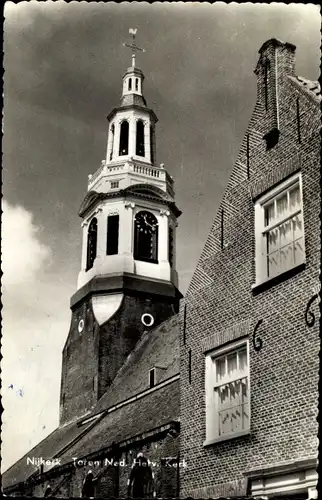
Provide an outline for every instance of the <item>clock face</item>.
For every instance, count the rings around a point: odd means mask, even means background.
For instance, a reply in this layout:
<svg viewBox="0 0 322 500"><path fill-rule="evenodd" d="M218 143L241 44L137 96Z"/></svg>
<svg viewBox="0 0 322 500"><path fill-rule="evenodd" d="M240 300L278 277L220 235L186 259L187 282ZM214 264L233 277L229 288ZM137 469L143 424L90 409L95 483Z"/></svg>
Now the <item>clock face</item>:
<svg viewBox="0 0 322 500"><path fill-rule="evenodd" d="M152 233L156 231L157 223L155 218L153 214L149 212L145 211L142 211L137 214L136 218L136 222L138 230L138 231L146 234L148 233Z"/></svg>

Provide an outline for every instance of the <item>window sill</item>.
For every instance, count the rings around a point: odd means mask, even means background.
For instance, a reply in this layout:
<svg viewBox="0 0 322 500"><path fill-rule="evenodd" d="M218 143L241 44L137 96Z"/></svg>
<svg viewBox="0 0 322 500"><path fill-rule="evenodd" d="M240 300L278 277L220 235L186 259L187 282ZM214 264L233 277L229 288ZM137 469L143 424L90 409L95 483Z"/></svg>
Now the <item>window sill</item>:
<svg viewBox="0 0 322 500"><path fill-rule="evenodd" d="M305 269L305 260L304 262L276 276L269 278L264 281L251 285L251 289L254 294L256 294L266 290L267 289L272 287L281 282L285 281L299 273Z"/></svg>
<svg viewBox="0 0 322 500"><path fill-rule="evenodd" d="M138 258L134 258L134 260L140 262L144 262L154 264L158 264L159 262L158 260L150 259Z"/></svg>
<svg viewBox="0 0 322 500"><path fill-rule="evenodd" d="M235 439L241 437L250 435L250 429L249 429L227 435L211 439L204 441L203 446L205 447L216 444L221 442Z"/></svg>

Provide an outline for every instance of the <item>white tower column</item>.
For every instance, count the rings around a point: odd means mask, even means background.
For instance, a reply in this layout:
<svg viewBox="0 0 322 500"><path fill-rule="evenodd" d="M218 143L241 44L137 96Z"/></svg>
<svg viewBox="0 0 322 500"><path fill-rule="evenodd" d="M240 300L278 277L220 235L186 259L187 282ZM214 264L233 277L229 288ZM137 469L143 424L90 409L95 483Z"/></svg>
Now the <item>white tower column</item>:
<svg viewBox="0 0 322 500"><path fill-rule="evenodd" d="M136 153L136 119L133 117L129 119L129 154L130 156L134 156Z"/></svg>
<svg viewBox="0 0 322 500"><path fill-rule="evenodd" d="M160 274L164 279L171 279L171 271L169 262L168 257L168 243L169 239L168 228L168 219L170 212L166 210L160 210L159 225L158 251L158 255Z"/></svg>
<svg viewBox="0 0 322 500"><path fill-rule="evenodd" d="M83 233L82 244L82 248L81 267L81 271L84 271L84 273L86 269L87 249L88 227L88 222L84 221L82 224Z"/></svg>
<svg viewBox="0 0 322 500"><path fill-rule="evenodd" d="M166 210L160 210L159 226L158 251L159 258L159 262L168 262L168 241L169 237L168 232L168 217L170 214L170 212Z"/></svg>
<svg viewBox="0 0 322 500"><path fill-rule="evenodd" d="M150 163L151 161L150 140L150 123L149 121L145 121L144 124L144 137L145 153L145 157Z"/></svg>
<svg viewBox="0 0 322 500"><path fill-rule="evenodd" d="M97 210L95 215L97 219L97 251L96 258L100 261L103 259L106 254L106 247L107 227L106 218L104 215L103 210L100 206Z"/></svg>
<svg viewBox="0 0 322 500"><path fill-rule="evenodd" d="M123 255L123 270L126 272L133 272L134 268L133 250L132 246L133 236L133 212L135 207L135 203L131 202L124 202L124 209L120 220L119 243L119 253Z"/></svg>
<svg viewBox="0 0 322 500"><path fill-rule="evenodd" d="M113 159L119 157L120 138L120 132L121 124L121 120L120 120L116 123L115 124L115 133L114 148ZM109 158L107 158L107 161L109 161Z"/></svg>
<svg viewBox="0 0 322 500"><path fill-rule="evenodd" d="M107 147L107 151L106 160L109 161L110 161L111 157L112 150L113 152L113 157L115 153L115 151L113 151L113 146L115 135L115 128L114 124L111 124L109 128L108 142ZM113 131L113 125L114 127L114 134Z"/></svg>

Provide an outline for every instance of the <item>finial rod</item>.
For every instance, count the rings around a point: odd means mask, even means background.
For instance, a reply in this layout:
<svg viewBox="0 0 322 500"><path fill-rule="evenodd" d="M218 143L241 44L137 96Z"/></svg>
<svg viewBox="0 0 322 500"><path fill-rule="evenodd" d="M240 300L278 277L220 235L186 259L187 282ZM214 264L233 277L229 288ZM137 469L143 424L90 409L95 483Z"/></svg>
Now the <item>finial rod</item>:
<svg viewBox="0 0 322 500"><path fill-rule="evenodd" d="M130 28L129 30L129 34L131 34L133 39L132 43L130 44L124 43L123 46L130 48L132 51L132 67L135 67L136 57L136 52L138 51L145 52L145 49L143 49L137 46L135 42L135 36L137 32L137 29Z"/></svg>

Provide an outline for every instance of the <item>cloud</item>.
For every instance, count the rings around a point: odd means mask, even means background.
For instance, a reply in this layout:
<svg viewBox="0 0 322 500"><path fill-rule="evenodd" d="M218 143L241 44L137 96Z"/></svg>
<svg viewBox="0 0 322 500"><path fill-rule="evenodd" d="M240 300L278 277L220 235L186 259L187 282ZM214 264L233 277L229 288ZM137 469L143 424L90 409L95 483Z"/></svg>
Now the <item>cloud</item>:
<svg viewBox="0 0 322 500"><path fill-rule="evenodd" d="M2 243L3 299L2 321L3 333L1 350L3 358L1 362L2 376L2 400L4 408L2 434L2 470L4 470L29 450L58 425L59 383L60 379L62 347L67 334L70 315L68 304L68 297L72 291L70 285L55 274L50 274L49 270L53 255L51 248L40 241L41 228L36 226L32 214L20 206L13 206L4 200L2 204L3 213L2 226Z"/></svg>
<svg viewBox="0 0 322 500"><path fill-rule="evenodd" d="M38 237L39 229L33 223L33 219L32 214L27 211L22 207L18 206L11 206L5 199L2 204L3 215L2 216L2 260L3 282L4 286L25 284L27 282L29 283L36 279L37 274L48 261L51 256L51 251L49 247L41 243Z"/></svg>

